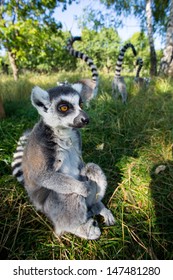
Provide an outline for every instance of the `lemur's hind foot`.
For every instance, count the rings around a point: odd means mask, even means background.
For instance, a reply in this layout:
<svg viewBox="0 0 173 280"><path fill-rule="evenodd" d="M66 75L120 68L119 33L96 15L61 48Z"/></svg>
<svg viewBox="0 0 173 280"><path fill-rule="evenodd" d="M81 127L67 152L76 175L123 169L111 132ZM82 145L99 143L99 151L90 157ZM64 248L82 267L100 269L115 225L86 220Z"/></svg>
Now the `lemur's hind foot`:
<svg viewBox="0 0 173 280"><path fill-rule="evenodd" d="M81 225L75 229L72 230L71 233L75 234L75 235L85 239L92 240L98 239L100 237L101 233L101 232L98 226L94 224L96 223L95 222L92 218L90 219L86 222L87 223Z"/></svg>

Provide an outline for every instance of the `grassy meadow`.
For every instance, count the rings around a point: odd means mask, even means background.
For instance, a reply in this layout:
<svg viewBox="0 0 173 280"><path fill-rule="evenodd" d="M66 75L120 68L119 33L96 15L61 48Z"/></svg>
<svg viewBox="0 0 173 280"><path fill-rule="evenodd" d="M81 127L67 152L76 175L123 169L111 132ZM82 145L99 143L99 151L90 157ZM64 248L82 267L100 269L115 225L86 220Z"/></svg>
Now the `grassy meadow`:
<svg viewBox="0 0 173 280"><path fill-rule="evenodd" d="M7 117L0 121L0 259L59 259L63 260L110 259L118 260L139 259L173 259L173 160L172 156L173 140L173 81L159 77L152 81L148 89L140 89L135 86L131 77L126 78L129 95L127 104L123 105L120 99L115 102L111 95L111 82L113 75L101 74L98 97L91 102L91 106L86 110L90 118L90 124L85 128L81 130L83 143L83 157L85 162L94 162L100 165L105 172L109 183L104 202L112 211L116 219L116 225L110 227L104 226L102 219L98 217L98 221L101 228L102 234L99 240L95 241L84 240L70 234L66 234L58 239L54 236L51 225L44 215L36 211L29 201L24 189L11 174L11 162L18 138L24 130L33 126L39 118L37 112L30 104L30 93L33 86L38 85L46 89L56 85L57 80L66 80L73 81L80 77L78 73L62 73L58 75L24 75L15 83L11 77L1 76L0 87L0 93L4 102ZM85 77L90 77L90 73L86 73Z"/></svg>

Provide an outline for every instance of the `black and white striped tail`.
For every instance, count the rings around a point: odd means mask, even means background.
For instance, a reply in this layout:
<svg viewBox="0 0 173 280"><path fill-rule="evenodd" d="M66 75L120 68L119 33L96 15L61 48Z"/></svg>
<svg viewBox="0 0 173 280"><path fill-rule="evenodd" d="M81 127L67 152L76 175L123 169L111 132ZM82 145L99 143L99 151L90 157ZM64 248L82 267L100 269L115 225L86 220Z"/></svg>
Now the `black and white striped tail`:
<svg viewBox="0 0 173 280"><path fill-rule="evenodd" d="M13 160L11 165L12 167L12 175L16 177L19 182L23 184L24 182L24 180L22 168L22 164L23 152L27 142L30 132L25 132L19 139L15 153L13 155Z"/></svg>
<svg viewBox="0 0 173 280"><path fill-rule="evenodd" d="M138 57L136 61L136 66L138 66L136 73L136 78L139 78L140 72L143 66L143 62L142 58Z"/></svg>
<svg viewBox="0 0 173 280"><path fill-rule="evenodd" d="M97 85L98 81L98 73L96 65L94 64L92 59L90 58L85 54L79 51L77 51L73 48L73 44L75 41L79 41L83 40L80 38L82 37L77 36L70 38L68 41L67 45L67 49L71 55L77 58L79 58L85 61L90 68L92 73L92 79Z"/></svg>
<svg viewBox="0 0 173 280"><path fill-rule="evenodd" d="M115 72L115 76L120 76L121 74L122 66L125 53L128 48L131 48L135 57L137 55L137 53L133 44L129 43L125 44L127 45L124 45L120 51L117 61L116 66Z"/></svg>

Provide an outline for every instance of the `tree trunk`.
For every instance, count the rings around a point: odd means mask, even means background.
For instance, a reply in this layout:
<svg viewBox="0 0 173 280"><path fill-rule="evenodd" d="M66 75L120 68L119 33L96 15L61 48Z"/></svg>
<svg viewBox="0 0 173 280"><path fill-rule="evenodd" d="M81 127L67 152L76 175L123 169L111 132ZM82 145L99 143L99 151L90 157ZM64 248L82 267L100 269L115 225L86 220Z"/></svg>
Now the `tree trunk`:
<svg viewBox="0 0 173 280"><path fill-rule="evenodd" d="M3 105L1 97L0 99L0 119L5 117L5 111Z"/></svg>
<svg viewBox="0 0 173 280"><path fill-rule="evenodd" d="M170 5L170 11L167 28L166 41L166 45L163 54L163 58L161 59L160 66L160 70L159 72L163 74L170 75L168 76L173 76L173 0L171 0Z"/></svg>
<svg viewBox="0 0 173 280"><path fill-rule="evenodd" d="M10 51L8 51L9 60L10 62L13 73L14 80L17 81L18 79L18 67L17 67L15 54L14 54Z"/></svg>
<svg viewBox="0 0 173 280"><path fill-rule="evenodd" d="M148 34L150 49L150 75L152 76L156 76L157 74L157 57L154 44L153 33L152 15L152 0L146 0L146 11L147 29Z"/></svg>

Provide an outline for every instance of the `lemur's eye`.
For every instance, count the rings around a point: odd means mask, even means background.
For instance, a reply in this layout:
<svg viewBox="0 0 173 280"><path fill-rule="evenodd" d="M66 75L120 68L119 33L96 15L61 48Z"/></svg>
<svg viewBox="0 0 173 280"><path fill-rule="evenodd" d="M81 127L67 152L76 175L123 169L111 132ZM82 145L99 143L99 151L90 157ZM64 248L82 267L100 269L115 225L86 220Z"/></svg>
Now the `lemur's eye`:
<svg viewBox="0 0 173 280"><path fill-rule="evenodd" d="M67 104L63 104L59 106L58 109L62 112L67 112L69 110L69 106Z"/></svg>

